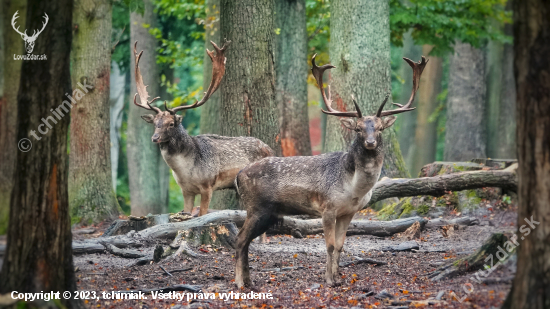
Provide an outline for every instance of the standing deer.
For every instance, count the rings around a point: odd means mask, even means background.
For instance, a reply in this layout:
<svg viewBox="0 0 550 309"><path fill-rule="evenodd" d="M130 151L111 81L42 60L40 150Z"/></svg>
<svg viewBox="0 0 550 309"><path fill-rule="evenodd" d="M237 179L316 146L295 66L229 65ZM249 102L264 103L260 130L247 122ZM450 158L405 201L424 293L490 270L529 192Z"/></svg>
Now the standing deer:
<svg viewBox="0 0 550 309"><path fill-rule="evenodd" d="M251 240L264 232L284 215L307 214L322 217L322 221L327 252L326 279L327 284L335 285L338 275L338 265L349 223L356 212L366 206L372 195L372 189L380 175L384 158L382 132L395 122L396 116L384 117L413 110L411 106L418 88L421 74L427 62L424 56L419 63L403 58L413 68L413 89L408 103L404 105L397 104L398 109L383 111L388 95L374 116L363 116L354 98L355 112L341 112L333 109L329 86L328 97L323 88L322 78L324 71L335 67L329 64L317 67L314 55L312 61L313 66L312 71L321 92L324 103L329 111L321 110L326 114L342 117L341 122L344 127L355 132L356 137L347 152L335 152L315 156L279 157L264 158L248 166L238 174L235 183L243 209L247 209L247 217L237 239L235 281L239 288L251 285L248 261L248 251Z"/></svg>
<svg viewBox="0 0 550 309"><path fill-rule="evenodd" d="M274 155L273 150L263 142L253 137L228 137L211 134L205 134L191 137L181 123L183 116L177 115L178 111L199 107L207 102L210 97L218 88L224 75L226 58L224 54L231 41L227 41L221 49L211 41L216 53L206 50L212 62L212 80L202 99L191 105L168 108L165 101L165 112L150 104L159 98L157 97L148 102L148 94L139 70L139 61L143 51L137 53L137 41L134 46L135 60L135 76L137 92L134 97L134 104L145 109L155 111L157 115L149 114L141 116L145 121L156 125L151 142L159 144L162 156L167 164L172 170L173 176L180 187L184 198L184 208L185 212L192 212L195 196L201 194L200 216L207 213L213 191L228 188L233 188L236 174L243 168L249 164L260 159ZM136 98L139 93L141 103L137 102Z"/></svg>

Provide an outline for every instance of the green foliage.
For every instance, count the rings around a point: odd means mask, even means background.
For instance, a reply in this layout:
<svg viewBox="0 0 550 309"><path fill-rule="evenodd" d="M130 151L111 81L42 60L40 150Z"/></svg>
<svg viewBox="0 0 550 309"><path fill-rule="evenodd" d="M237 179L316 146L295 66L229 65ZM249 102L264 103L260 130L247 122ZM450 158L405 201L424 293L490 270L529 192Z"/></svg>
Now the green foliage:
<svg viewBox="0 0 550 309"><path fill-rule="evenodd" d="M505 11L506 0L410 0L406 3L401 0L390 0L390 26L392 43L398 46L402 45L403 35L412 28L412 37L417 45L429 44L434 46L431 55L442 55L452 51L454 42L458 40L470 44L475 47L479 47L489 39L504 42L511 42L511 38L503 34L500 28L502 24L512 22L511 11Z"/></svg>
<svg viewBox="0 0 550 309"><path fill-rule="evenodd" d="M306 10L307 18L306 23L308 39L308 61L309 63L313 54L318 54L316 59L318 63L329 63L328 44L330 41L330 4L328 0L306 0Z"/></svg>
<svg viewBox="0 0 550 309"><path fill-rule="evenodd" d="M112 46L115 46L112 52L112 61L116 62L123 73L128 72L130 64L130 30L129 21L130 7L126 4L127 0L123 1L114 1L112 8Z"/></svg>

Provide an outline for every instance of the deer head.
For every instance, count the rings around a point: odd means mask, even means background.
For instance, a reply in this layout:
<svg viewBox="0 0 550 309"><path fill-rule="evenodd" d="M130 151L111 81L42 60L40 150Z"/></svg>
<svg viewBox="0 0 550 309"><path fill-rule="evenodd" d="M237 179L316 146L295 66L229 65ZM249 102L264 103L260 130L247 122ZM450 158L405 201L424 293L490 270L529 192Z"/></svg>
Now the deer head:
<svg viewBox="0 0 550 309"><path fill-rule="evenodd" d="M417 63L407 58L402 58L413 68L413 83L412 92L408 102L404 105L392 103L400 108L387 111L382 111L389 97L389 93L385 98L375 115L371 116L363 116L359 107L353 95L352 100L356 110L355 112L341 112L332 108L332 103L330 91L330 86L328 86L328 94L325 92L322 81L324 71L335 68L335 66L328 64L319 67L315 63L316 54L312 59L312 72L320 89L324 103L328 111L322 110L324 114L345 117L340 120L343 126L350 130L357 132L357 138L364 147L369 150L373 150L377 148L381 139L381 132L393 125L396 119L393 115L413 110L412 104L419 86L420 77L428 61L424 57ZM386 118L383 117L390 116Z"/></svg>
<svg viewBox="0 0 550 309"><path fill-rule="evenodd" d="M17 18L19 18L18 13L18 11L16 11L12 18L11 24L13 28L16 32L20 34L25 43L25 48L28 54L32 53L33 49L34 49L35 41L40 33L44 30L49 20L48 14L44 13L45 22L44 20L43 24L42 29L38 31L34 30L32 35L30 36L29 37L26 33L27 29L23 33L19 31L19 27L16 28L16 27L15 23Z"/></svg>
<svg viewBox="0 0 550 309"><path fill-rule="evenodd" d="M180 106L169 110L165 100L164 104L166 111L162 111L157 107L150 104L159 99L159 97L155 97L150 101L148 101L149 96L140 73L139 65L139 61L143 52L137 53L137 42L136 40L134 48L135 60L135 76L137 92L134 97L134 104L139 107L149 110L155 111L156 115L150 114L142 115L142 119L149 123L155 124L155 130L151 140L155 143L159 143L168 141L180 124L183 117L177 114L178 111L200 107L207 102L211 95L218 89L225 72L225 65L226 59L224 54L231 42L226 40L221 49L213 42L211 42L216 52L206 50L212 62L212 79L210 84L202 99L191 105ZM138 93L140 98L141 104L136 101Z"/></svg>

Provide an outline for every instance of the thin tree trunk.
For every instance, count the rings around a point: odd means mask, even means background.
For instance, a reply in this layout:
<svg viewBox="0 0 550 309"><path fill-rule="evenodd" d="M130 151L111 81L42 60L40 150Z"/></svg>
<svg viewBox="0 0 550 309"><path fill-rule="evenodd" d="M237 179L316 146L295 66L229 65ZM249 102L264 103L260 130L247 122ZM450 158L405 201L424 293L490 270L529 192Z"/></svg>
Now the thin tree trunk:
<svg viewBox="0 0 550 309"><path fill-rule="evenodd" d="M218 91L209 98L208 103L201 107L200 130L201 134L220 134L220 103L221 95ZM212 50L211 40L217 44L223 44L223 40L220 35L220 0L206 0L205 6L206 10L205 35L205 48L211 50ZM212 62L205 51L203 61L203 89L208 89L212 75Z"/></svg>
<svg viewBox="0 0 550 309"><path fill-rule="evenodd" d="M75 88L80 84L88 84L94 86L74 106L74 111L71 118L69 174L69 202L73 221L78 218L81 223L90 224L117 218L121 211L113 189L111 167L110 132L110 85L111 45L111 21L112 9L110 0L75 0L74 21L75 27L73 45L73 68L72 83Z"/></svg>
<svg viewBox="0 0 550 309"><path fill-rule="evenodd" d="M465 43L457 42L454 47L455 52L451 59L450 73L447 104L447 114L444 159L446 161L467 161L476 158L486 158L486 130L485 85L485 65L483 52Z"/></svg>
<svg viewBox="0 0 550 309"><path fill-rule="evenodd" d="M510 158L516 158L515 131L516 131L515 102L516 98L514 74L513 71L513 45L494 41L488 42L487 55L487 152L488 157L505 159ZM506 25L503 30L508 35L512 35L512 25ZM507 2L510 10L512 1Z"/></svg>
<svg viewBox="0 0 550 309"><path fill-rule="evenodd" d="M421 78L420 83L416 116L417 116L415 134L414 140L415 148L413 156L413 165L411 173L414 176L418 175L422 167L427 164L435 161L437 136L437 121L429 122L429 117L437 109L437 97L441 90L441 83L443 67L442 66L442 58L438 57L429 57L429 63L424 70ZM428 55L434 46L423 45L422 52L423 55Z"/></svg>
<svg viewBox="0 0 550 309"><path fill-rule="evenodd" d="M110 149L111 155L111 170L113 190L116 194L120 145L122 120L125 99L126 79L125 74L122 74L117 63L113 61L111 64L110 85L110 139L111 145Z"/></svg>
<svg viewBox="0 0 550 309"><path fill-rule="evenodd" d="M159 166L161 158L159 147L150 141L153 134L153 126L143 121L141 114L152 113L134 105L132 101L129 109L127 130L127 149L131 207L132 215L140 216L142 215L162 213L166 212L166 204L162 199ZM138 40L138 52L144 50L140 63L141 72L149 94L152 98L160 93L159 69L156 60L156 51L157 41L143 25L146 24L153 28L157 24L155 15L153 11L153 5L150 0L144 0L145 11L143 16L138 13L131 13L130 17L131 31L131 93L131 101L136 91L134 70L135 64L135 58L133 54L134 42Z"/></svg>
<svg viewBox="0 0 550 309"><path fill-rule="evenodd" d="M67 141L69 117L56 118L50 110L58 108L64 99L70 104L64 93L71 93L70 62L73 0L48 1L28 0L27 23L21 27L28 29L41 29L45 12L50 16L48 24L35 42L34 55L47 55L47 61L22 61L20 86L18 96L17 139L31 138L34 144L30 151L18 153L14 185L10 203L10 222L7 241L7 249L0 274L0 293L8 293L12 291L28 292L75 291L76 287L72 254L69 209L67 186ZM80 300L60 298L60 303L69 308L78 308L83 306ZM35 131L42 123L46 135ZM44 121L52 127L44 125ZM36 136L32 139L29 134Z"/></svg>
<svg viewBox="0 0 550 309"><path fill-rule="evenodd" d="M3 95L0 101L0 150L0 163L0 203L0 234L5 234L7 230L10 204L10 197L12 189L16 158L18 152L16 138L17 102L17 96L20 80L20 73L22 62L13 60L13 54L20 55L24 53L24 42L19 34L12 29L11 20L17 10L19 18L17 20L18 25L22 28L26 25L26 10L27 4L26 0L17 1L15 0L2 0L2 9L4 16L2 20L3 26L5 30L3 34L5 48L3 62L4 87Z"/></svg>
<svg viewBox="0 0 550 309"><path fill-rule="evenodd" d="M550 80L548 76L550 65L548 58L550 51L550 2L541 0L514 1L514 48L515 56L514 63L517 92L517 150L519 166L518 207L519 244L516 275L510 292L503 308L532 309L550 308L550 236L550 213L548 209L550 202ZM538 222L529 224L526 220Z"/></svg>
<svg viewBox="0 0 550 309"><path fill-rule="evenodd" d="M159 165L158 172L159 170L160 197L166 208L168 211L169 199L169 191L170 177L172 177L170 167L166 164L165 160L161 156L159 161ZM174 69L169 67L164 67L161 73L165 76L166 80L173 84L174 80ZM165 100L173 100L173 97L168 91L167 85L160 88L160 96ZM178 194L182 194L179 191Z"/></svg>
<svg viewBox="0 0 550 309"><path fill-rule="evenodd" d="M336 0L331 2L331 36L330 53L331 63L337 67L332 70L331 88L334 108L342 111L354 109L351 98L353 93L364 114L375 114L385 96L391 92L390 47L389 2L384 0L367 1L349 0ZM396 135L393 129L384 130L383 138L384 142L383 147L385 154L382 176L387 176L392 178L409 177L399 146ZM324 151L328 152L346 150L356 134L344 128L337 117L328 117ZM410 72L408 78L413 78Z"/></svg>
<svg viewBox="0 0 550 309"><path fill-rule="evenodd" d="M278 117L278 111L275 98L274 46L273 42L275 9L273 0L222 0L220 12L221 16L221 36L233 42L227 52L226 72L221 87L221 134L228 136L255 136L270 146L277 154L281 154L280 147Z"/></svg>
<svg viewBox="0 0 550 309"><path fill-rule="evenodd" d="M416 172L413 167L413 158L416 147L414 140L417 117L416 113L403 113L398 118L395 125L399 125L399 130L397 134L400 147L404 160L409 171L412 171L413 177ZM416 61L418 59L422 56L422 47L415 44L410 32L404 34L402 56ZM404 81L399 99L401 102L405 102L409 99L412 87L412 78L410 78L410 66L403 61L400 66L399 73L401 77ZM417 107L418 98L413 104ZM422 91L422 86L419 90Z"/></svg>
<svg viewBox="0 0 550 309"><path fill-rule="evenodd" d="M308 73L307 58L307 41L305 0L280 0L276 2L275 27L280 31L275 37L276 102L279 107L279 112L281 131L280 135L282 152L283 156L298 156L311 155L311 140L310 142L307 91L307 77Z"/></svg>

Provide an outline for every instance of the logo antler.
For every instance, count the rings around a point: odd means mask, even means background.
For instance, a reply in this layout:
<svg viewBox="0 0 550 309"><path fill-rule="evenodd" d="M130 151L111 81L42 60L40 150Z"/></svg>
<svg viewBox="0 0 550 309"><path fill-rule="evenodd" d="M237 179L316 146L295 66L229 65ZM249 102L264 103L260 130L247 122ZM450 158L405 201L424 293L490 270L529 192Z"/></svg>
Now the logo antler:
<svg viewBox="0 0 550 309"><path fill-rule="evenodd" d="M44 13L44 16L45 20L43 23L42 29L38 31L34 30L32 35L30 36L29 37L26 33L27 29L23 32L19 31L19 27L18 25L16 29L16 19L19 18L18 13L18 11L16 11L12 18L11 24L14 30L21 35L22 38L25 42L25 47L27 51L27 53L32 53L32 52L34 48L34 42L40 33L42 33L46 26L49 20L48 14Z"/></svg>

